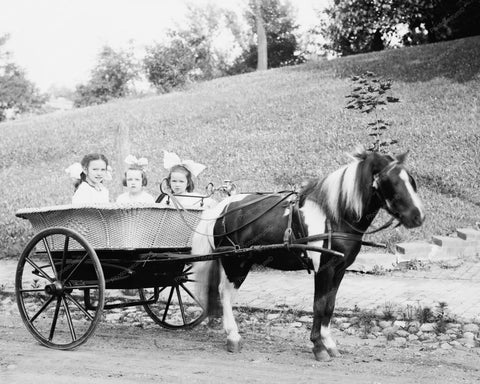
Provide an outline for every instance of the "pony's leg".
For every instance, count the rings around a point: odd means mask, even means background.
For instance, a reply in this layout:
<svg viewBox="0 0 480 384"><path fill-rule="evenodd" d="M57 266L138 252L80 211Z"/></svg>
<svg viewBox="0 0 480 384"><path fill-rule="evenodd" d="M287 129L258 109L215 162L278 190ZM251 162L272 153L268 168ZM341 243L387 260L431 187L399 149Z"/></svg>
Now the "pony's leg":
<svg viewBox="0 0 480 384"><path fill-rule="evenodd" d="M344 271L335 272L334 268L328 268L315 275L315 287L312 330L310 339L313 343L313 350L316 360L321 361L328 361L332 357L337 357L341 355L331 334L330 329L330 323L334 310L337 291L344 274Z"/></svg>
<svg viewBox="0 0 480 384"><path fill-rule="evenodd" d="M238 327L234 317L232 305L233 305L233 300L238 290L234 286L234 284L229 281L225 273L222 268L221 280L219 288L223 311L223 325L224 329L227 334L227 350L230 352L239 352L241 348L240 342L241 338L238 332Z"/></svg>

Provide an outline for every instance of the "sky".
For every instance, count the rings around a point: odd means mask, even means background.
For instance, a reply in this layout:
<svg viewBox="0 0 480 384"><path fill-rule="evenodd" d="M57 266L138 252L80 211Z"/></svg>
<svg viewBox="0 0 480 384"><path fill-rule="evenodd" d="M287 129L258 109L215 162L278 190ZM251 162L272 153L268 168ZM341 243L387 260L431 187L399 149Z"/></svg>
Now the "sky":
<svg viewBox="0 0 480 384"><path fill-rule="evenodd" d="M249 0L0 0L0 36L7 33L11 36L5 47L12 54L11 60L26 70L27 78L34 83L42 92L46 92L52 86L74 88L78 84L88 81L91 69L95 66L98 54L103 46L108 45L116 49L126 48L130 42L137 47L144 47L163 40L166 30L182 24L187 2L202 3L211 2L235 10L239 9ZM291 4L298 10L298 22L304 29L314 25L315 19L315 10L324 7L328 0L290 0Z"/></svg>

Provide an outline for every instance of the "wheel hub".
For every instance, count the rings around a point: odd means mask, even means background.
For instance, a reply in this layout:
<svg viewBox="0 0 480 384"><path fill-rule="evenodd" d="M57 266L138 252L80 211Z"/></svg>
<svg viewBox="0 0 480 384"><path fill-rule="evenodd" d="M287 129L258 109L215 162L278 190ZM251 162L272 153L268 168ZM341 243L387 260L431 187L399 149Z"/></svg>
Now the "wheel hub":
<svg viewBox="0 0 480 384"><path fill-rule="evenodd" d="M45 292L48 294L55 296L61 296L64 292L64 288L63 284L59 281L55 281L51 284L49 284L45 286Z"/></svg>

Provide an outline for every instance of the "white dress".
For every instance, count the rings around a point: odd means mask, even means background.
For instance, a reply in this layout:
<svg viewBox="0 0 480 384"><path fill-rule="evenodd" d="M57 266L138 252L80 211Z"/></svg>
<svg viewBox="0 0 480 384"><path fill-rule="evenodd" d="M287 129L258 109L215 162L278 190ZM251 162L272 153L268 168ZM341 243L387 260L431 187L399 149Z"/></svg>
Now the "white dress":
<svg viewBox="0 0 480 384"><path fill-rule="evenodd" d="M78 187L74 194L72 198L72 204L80 205L97 204L109 203L109 190L101 184L99 189L94 188L86 182L82 182Z"/></svg>
<svg viewBox="0 0 480 384"><path fill-rule="evenodd" d="M138 194L134 195L130 195L128 191L118 196L116 202L119 203L154 203L155 201L154 197L145 191L142 191Z"/></svg>

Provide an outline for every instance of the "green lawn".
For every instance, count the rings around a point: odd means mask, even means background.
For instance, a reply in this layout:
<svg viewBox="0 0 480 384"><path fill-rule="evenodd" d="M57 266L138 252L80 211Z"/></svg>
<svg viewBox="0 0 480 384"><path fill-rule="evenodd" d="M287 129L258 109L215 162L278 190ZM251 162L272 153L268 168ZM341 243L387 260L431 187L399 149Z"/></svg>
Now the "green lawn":
<svg viewBox="0 0 480 384"><path fill-rule="evenodd" d="M148 189L156 195L159 182L167 174L162 165L162 150L176 151L182 158L191 158L209 166L196 184L201 188L210 181L218 185L226 178L235 179L243 191L279 190L310 177L321 177L349 161L345 153L351 152L357 144L370 142L364 123L371 119L344 108L351 85L348 76L370 70L393 80L393 95L400 98L400 103L389 105L381 115L393 122L389 134L400 141L395 151L410 151L409 166L416 179L427 210L427 222L419 229L408 231L402 229L392 230L376 235L376 239L392 243L409 239L428 239L435 234L450 234L458 227L468 226L480 220L480 37L378 53L367 54L226 78L195 85L184 91L138 99L122 100L105 105L46 115L0 124L0 171L2 176L0 210L0 256L18 254L31 234L29 223L15 217L14 212L20 208L69 203L74 186L63 170L88 152L101 151L109 157L115 170L113 181L106 184L114 197L121 192L122 165L117 160L116 134L122 123L129 127L133 155L149 157L150 164Z"/></svg>

